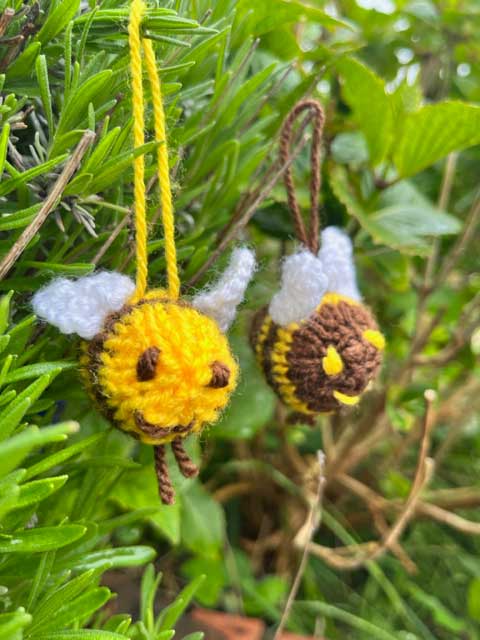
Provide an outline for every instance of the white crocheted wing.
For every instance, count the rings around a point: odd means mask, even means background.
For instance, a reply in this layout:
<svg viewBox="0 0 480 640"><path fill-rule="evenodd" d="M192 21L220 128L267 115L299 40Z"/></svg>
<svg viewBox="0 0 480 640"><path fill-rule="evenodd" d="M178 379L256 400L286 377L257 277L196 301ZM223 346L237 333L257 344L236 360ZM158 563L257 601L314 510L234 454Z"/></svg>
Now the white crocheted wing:
<svg viewBox="0 0 480 640"><path fill-rule="evenodd" d="M331 226L326 228L321 235L321 248L317 256L304 249L286 258L282 265L281 286L279 291L273 296L269 308L269 313L275 323L285 326L293 322L298 322L309 317L320 303L324 295L328 292L333 292L350 297L355 300L361 299L356 282L356 277L351 239L345 233L336 227Z"/></svg>
<svg viewBox="0 0 480 640"><path fill-rule="evenodd" d="M350 237L340 229L334 226L331 226L324 229L321 235L321 246L318 256L322 263L324 272L328 279L328 291L337 293L351 298L357 301L361 301L361 295L357 285L356 272L353 255L353 247Z"/></svg>
<svg viewBox="0 0 480 640"><path fill-rule="evenodd" d="M105 320L109 313L119 310L133 293L135 288L133 281L127 276L114 272L100 272L74 280L59 278L54 280L36 293L31 301L35 314L40 318L55 326L64 334L77 334L85 339L91 339L101 330Z"/></svg>
<svg viewBox="0 0 480 640"><path fill-rule="evenodd" d="M247 287L252 277L256 267L255 257L253 252L246 247L234 249L228 266L217 282L205 290L198 293L192 300L192 304L197 310L214 319L217 323L222 332L226 332L235 318L238 305L242 302Z"/></svg>

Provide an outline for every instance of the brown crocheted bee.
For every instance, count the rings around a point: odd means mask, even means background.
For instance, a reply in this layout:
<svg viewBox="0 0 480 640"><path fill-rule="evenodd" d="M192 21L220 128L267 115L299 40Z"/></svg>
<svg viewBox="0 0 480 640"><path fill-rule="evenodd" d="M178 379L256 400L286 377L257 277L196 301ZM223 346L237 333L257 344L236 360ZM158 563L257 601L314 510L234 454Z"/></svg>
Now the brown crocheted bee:
<svg viewBox="0 0 480 640"><path fill-rule="evenodd" d="M251 333L251 343L268 382L285 403L297 412L309 415L338 410L343 405L354 405L379 369L385 341L370 311L362 305L356 286L349 238L337 229L329 226L322 234L322 247L318 257L305 250L291 256L284 262L282 288L273 299L269 307L261 309L255 316Z"/></svg>
<svg viewBox="0 0 480 640"><path fill-rule="evenodd" d="M321 233L321 247L319 251L319 236L318 201L320 186L320 148L324 117L321 105L312 99L297 104L287 118L282 129L280 159L285 168L284 176L289 204L293 217L297 236L303 246L301 250L287 258L283 263L281 289L273 298L269 306L260 310L255 316L251 333L251 343L268 382L286 405L304 416L313 416L320 413L336 411L344 405L355 405L380 368L385 341L372 314L361 302L361 297L357 287L352 245L349 237L337 227L328 227ZM311 111L315 120L311 157L312 172L310 229L307 234L296 198L289 158L289 148L293 122L302 110Z"/></svg>

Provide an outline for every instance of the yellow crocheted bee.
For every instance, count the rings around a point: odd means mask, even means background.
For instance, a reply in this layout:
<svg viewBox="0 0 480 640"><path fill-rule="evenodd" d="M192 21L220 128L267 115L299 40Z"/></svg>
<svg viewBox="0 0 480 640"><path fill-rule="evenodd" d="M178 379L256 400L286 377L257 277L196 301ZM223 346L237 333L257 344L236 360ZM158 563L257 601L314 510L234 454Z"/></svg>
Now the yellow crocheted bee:
<svg viewBox="0 0 480 640"><path fill-rule="evenodd" d="M233 252L230 264L215 286L196 295L190 302L170 299L164 290L153 290L137 301L130 301L136 287L129 277L113 272L100 272L74 281L63 278L57 279L35 294L33 304L35 314L67 334L75 333L87 340L82 344L81 371L85 384L101 412L117 427L143 442L155 446L155 457L161 498L166 503L172 503L174 494L168 476L165 458L165 444L170 443L181 471L189 478L198 472L183 448L183 441L189 434L200 432L205 425L216 421L220 412L226 405L238 379L238 366L231 352L225 333L232 321L255 267L254 253L243 247Z"/></svg>
<svg viewBox="0 0 480 640"><path fill-rule="evenodd" d="M129 30L131 62L134 148L143 147L145 126L142 65L145 64L151 88L158 168L168 285L167 290L148 290L146 201L143 155L138 155L134 161L134 192L137 276L135 285L128 277L118 273L101 272L73 281L63 278L53 281L33 297L33 306L37 315L57 327L65 334L75 333L85 339L80 365L86 386L102 413L117 427L145 443L154 445L155 463L161 500L168 505L175 499L167 468L165 445L170 443L181 472L189 478L199 472L183 448L184 438L216 420L237 383L238 368L224 334L233 320L255 267L254 253L244 248L236 249L224 274L212 288L198 294L189 302L180 299L180 284L177 267L165 121L160 83L152 42L142 36L141 24L147 8L142 0L132 0Z"/></svg>

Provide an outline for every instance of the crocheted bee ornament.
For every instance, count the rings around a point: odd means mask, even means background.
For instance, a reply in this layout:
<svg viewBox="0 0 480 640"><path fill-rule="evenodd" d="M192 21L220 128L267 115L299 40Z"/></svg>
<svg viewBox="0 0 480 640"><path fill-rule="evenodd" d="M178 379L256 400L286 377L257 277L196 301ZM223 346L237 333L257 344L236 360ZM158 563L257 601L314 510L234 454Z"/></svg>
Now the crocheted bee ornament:
<svg viewBox="0 0 480 640"><path fill-rule="evenodd" d="M268 382L285 404L299 414L308 422L317 414L336 411L345 405L355 405L380 368L385 341L372 314L362 303L356 280L352 246L349 237L337 227L328 227L321 233L321 246L319 250L319 235L318 202L320 186L320 148L324 119L323 108L315 100L305 100L298 103L287 117L282 130L280 148L280 160L286 168L284 175L289 205L293 216L297 236L303 246L299 251L285 260L282 269L281 287L268 306L256 313L252 326L251 343ZM314 119L311 159L312 172L310 229L307 233L295 194L289 159L289 149L294 121L302 111L310 112Z"/></svg>
<svg viewBox="0 0 480 640"><path fill-rule="evenodd" d="M270 304L255 315L251 333L251 343L268 382L284 402L298 413L307 415L336 411L343 405L356 405L363 392L379 370L385 341L372 314L362 303L355 279L351 242L347 235L335 227L327 227L322 234L322 246L317 256L305 249L287 258L283 264L281 289L273 298Z"/></svg>
<svg viewBox="0 0 480 640"><path fill-rule="evenodd" d="M84 339L80 363L83 380L100 411L118 428L145 443L153 445L160 497L166 505L174 502L174 492L168 473L165 445L170 444L181 472L189 478L199 472L183 447L183 441L189 434L198 433L208 424L216 421L237 383L238 369L225 334L233 319L255 267L254 253L244 248L236 249L226 270L216 284L188 301L179 298L180 288L177 265L165 124L160 80L151 41L141 37L141 22L146 9L142 0L133 0L129 28L135 149L143 146L145 129L141 62L145 61L151 88L156 140L162 143L158 145L158 176L164 233L168 288L148 290L146 203L143 155L134 160L134 185L137 275L135 284L128 276L112 272L102 272L72 281L64 278L56 279L33 297L33 308L38 317L49 322L66 334L76 333Z"/></svg>
<svg viewBox="0 0 480 640"><path fill-rule="evenodd" d="M250 250L242 248L234 250L230 264L218 282L210 289L199 293L190 301L169 299L165 290L150 290L139 301L130 301L136 286L128 276L113 272L102 272L73 281L63 278L55 280L37 293L33 299L33 308L38 317L57 327L64 334L76 333L84 339L80 361L82 379L101 412L113 425L143 442L154 446L161 498L166 503L171 503L174 495L167 474L164 445L170 443L181 472L189 478L199 472L183 448L183 439L190 434L200 432L206 425L216 421L220 412L226 405L238 379L238 366L231 352L225 333L232 321L254 269L254 257Z"/></svg>

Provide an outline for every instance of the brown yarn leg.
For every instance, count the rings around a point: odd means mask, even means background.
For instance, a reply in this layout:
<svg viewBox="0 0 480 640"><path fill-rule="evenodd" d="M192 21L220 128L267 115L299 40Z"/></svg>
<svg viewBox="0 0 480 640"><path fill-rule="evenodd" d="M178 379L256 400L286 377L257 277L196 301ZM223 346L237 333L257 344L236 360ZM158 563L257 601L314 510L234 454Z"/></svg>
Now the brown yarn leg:
<svg viewBox="0 0 480 640"><path fill-rule="evenodd" d="M158 482L158 488L160 497L163 504L170 505L174 504L175 500L175 492L170 479L166 457L165 445L158 445L154 447L155 468Z"/></svg>
<svg viewBox="0 0 480 640"><path fill-rule="evenodd" d="M181 472L185 477L190 478L195 477L199 474L199 469L191 459L183 447L183 443L181 438L177 438L172 441L171 446L176 460L179 468Z"/></svg>

